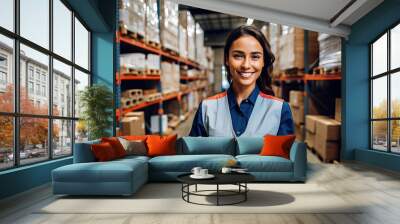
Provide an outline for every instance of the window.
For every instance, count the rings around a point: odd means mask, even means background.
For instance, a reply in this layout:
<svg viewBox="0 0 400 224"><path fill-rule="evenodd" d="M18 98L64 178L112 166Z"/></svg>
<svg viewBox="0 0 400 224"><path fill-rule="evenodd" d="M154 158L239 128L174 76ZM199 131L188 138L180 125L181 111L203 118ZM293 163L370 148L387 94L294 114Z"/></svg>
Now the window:
<svg viewBox="0 0 400 224"><path fill-rule="evenodd" d="M46 97L46 86L42 85L42 96Z"/></svg>
<svg viewBox="0 0 400 224"><path fill-rule="evenodd" d="M7 56L1 53L0 56L0 88L5 90L5 89L7 82Z"/></svg>
<svg viewBox="0 0 400 224"><path fill-rule="evenodd" d="M14 25L13 21L14 13L13 6L14 0L1 0L0 15L0 26L11 31L15 30L14 29Z"/></svg>
<svg viewBox="0 0 400 224"><path fill-rule="evenodd" d="M34 70L32 66L29 66L29 68L28 75L30 80L33 80L34 78L34 71L32 70Z"/></svg>
<svg viewBox="0 0 400 224"><path fill-rule="evenodd" d="M36 84L36 95L39 96L40 94L40 84Z"/></svg>
<svg viewBox="0 0 400 224"><path fill-rule="evenodd" d="M371 75L370 79L371 91L371 147L373 150L377 150L394 153L400 153L400 91L398 91L398 86L400 86L400 24L388 30L370 45L371 59Z"/></svg>
<svg viewBox="0 0 400 224"><path fill-rule="evenodd" d="M29 81L28 84L28 92L29 94L33 94L34 92L34 85L32 81Z"/></svg>
<svg viewBox="0 0 400 224"><path fill-rule="evenodd" d="M8 169L61 157L72 155L76 135L84 140L88 138L85 124L77 127L79 116L74 107L79 99L79 93L84 86L90 85L90 48L90 33L85 24L81 21L63 0L0 0L0 26L5 29L0 29L0 84L5 83L6 87L0 89L0 170ZM18 88L15 88L15 78L17 78ZM15 126L19 131L14 133ZM20 12L14 13L16 8ZM13 70L19 71L16 75ZM14 21L20 22L14 25ZM14 61L14 57L20 60ZM15 94L16 89L19 93Z"/></svg>
<svg viewBox="0 0 400 224"><path fill-rule="evenodd" d="M0 70L0 84L2 85L6 85L7 81L7 74L3 71Z"/></svg>

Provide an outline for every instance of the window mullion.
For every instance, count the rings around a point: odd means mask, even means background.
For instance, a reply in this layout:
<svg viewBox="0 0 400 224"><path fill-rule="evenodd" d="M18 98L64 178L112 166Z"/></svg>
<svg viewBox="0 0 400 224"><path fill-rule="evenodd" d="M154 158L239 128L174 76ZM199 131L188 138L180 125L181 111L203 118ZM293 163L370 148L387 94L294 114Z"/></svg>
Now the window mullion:
<svg viewBox="0 0 400 224"><path fill-rule="evenodd" d="M391 113L391 75L389 72L387 75L387 99L387 108L388 112L387 114L388 118L392 118ZM390 34L391 36L390 28L387 33L388 38L387 39L387 63L387 71L390 71L390 65L391 57L390 59L391 46L390 41L391 39ZM388 148L388 152L391 152L391 125L392 121L389 119L388 120L387 124Z"/></svg>
<svg viewBox="0 0 400 224"><path fill-rule="evenodd" d="M53 159L53 121L52 117L53 115L53 94L51 94L53 89L53 59L52 55L49 55L49 62L48 81L49 85L48 86L49 109L48 111L50 118L49 120L48 118L48 140L49 144L48 145L49 159ZM53 52L53 0L49 0L49 48L50 52Z"/></svg>
<svg viewBox="0 0 400 224"><path fill-rule="evenodd" d="M72 25L71 34L72 35L71 42L72 49L71 50L72 62L73 66L71 67L72 71L71 76L71 89L72 93L71 97L72 99L71 112L71 117L75 118L75 19L74 21L75 16L75 12L73 11L72 10L71 21ZM75 136L75 131L76 121L74 120L70 123L72 123L71 144L72 155L74 154Z"/></svg>
<svg viewBox="0 0 400 224"><path fill-rule="evenodd" d="M19 100L20 98L20 43L18 38L14 38L14 69L13 67L14 72L14 110L15 114L19 114L20 110ZM20 162L19 148L20 124L20 118L14 115L14 136L13 134L14 142L14 166L19 166ZM20 32L20 17L19 13L20 5L20 0L14 0L14 30L18 36Z"/></svg>

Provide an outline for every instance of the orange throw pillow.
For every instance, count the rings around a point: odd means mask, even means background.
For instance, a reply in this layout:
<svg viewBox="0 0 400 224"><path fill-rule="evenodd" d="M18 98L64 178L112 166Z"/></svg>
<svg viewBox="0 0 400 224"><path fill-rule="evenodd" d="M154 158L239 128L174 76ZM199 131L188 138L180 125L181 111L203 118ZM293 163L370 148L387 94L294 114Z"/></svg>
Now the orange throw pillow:
<svg viewBox="0 0 400 224"><path fill-rule="evenodd" d="M101 140L101 142L107 142L111 145L115 152L115 154L117 157L118 158L125 157L126 155L126 150L125 150L117 137L103 137Z"/></svg>
<svg viewBox="0 0 400 224"><path fill-rule="evenodd" d="M290 150L293 143L295 139L295 135L277 136L270 135L266 135L265 137L264 135L264 142L263 147L260 153L260 155L265 156L278 156L283 157L287 159L290 159Z"/></svg>
<svg viewBox="0 0 400 224"><path fill-rule="evenodd" d="M152 135L148 135L146 139L147 146L148 150L148 156L152 157L156 156L167 155L175 155L176 153L176 145L177 135L164 136Z"/></svg>
<svg viewBox="0 0 400 224"><path fill-rule="evenodd" d="M117 158L117 157L113 148L111 144L107 142L103 142L98 144L93 144L91 145L91 149L97 161L103 162L104 161L109 161Z"/></svg>

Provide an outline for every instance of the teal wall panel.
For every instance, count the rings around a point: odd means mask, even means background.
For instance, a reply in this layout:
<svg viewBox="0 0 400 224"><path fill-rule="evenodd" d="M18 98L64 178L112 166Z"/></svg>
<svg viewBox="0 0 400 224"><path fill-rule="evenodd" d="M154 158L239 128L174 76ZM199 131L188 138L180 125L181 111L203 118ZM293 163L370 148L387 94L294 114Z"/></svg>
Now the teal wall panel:
<svg viewBox="0 0 400 224"><path fill-rule="evenodd" d="M380 166L387 169L398 170L398 165L392 161L396 161L400 165L400 160L398 156L394 155L383 155L368 149L370 140L369 107L370 103L369 92L369 44L381 34L393 25L400 22L400 0L386 0L356 23L351 26L351 33L347 41L343 44L344 74L342 89L343 103L342 115L343 121L342 131L343 135L341 156L343 160L358 160L370 164Z"/></svg>

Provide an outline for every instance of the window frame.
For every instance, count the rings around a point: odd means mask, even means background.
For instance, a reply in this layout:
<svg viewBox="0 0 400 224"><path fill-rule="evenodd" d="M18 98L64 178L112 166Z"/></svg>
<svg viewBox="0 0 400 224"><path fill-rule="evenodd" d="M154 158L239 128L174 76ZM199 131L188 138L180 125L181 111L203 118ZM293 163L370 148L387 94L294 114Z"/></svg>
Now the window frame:
<svg viewBox="0 0 400 224"><path fill-rule="evenodd" d="M394 75L400 71L400 67L395 68L391 70L391 50L392 52L391 43L391 33L392 29L400 25L400 21L397 21L389 27L385 29L385 31L380 34L368 44L369 50L369 133L369 149L375 151L383 152L398 155L400 152L392 152L392 121L396 121L400 120L400 117L392 117L392 110L391 106L392 102L391 95L391 83L392 75ZM374 88L373 85L373 81L377 79L382 77L386 77L387 93L387 104L386 106L387 114L386 118L373 118L373 92ZM382 73L374 75L373 72L373 44L386 34L387 36L387 64L386 71ZM387 130L386 133L387 136L386 141L386 151L381 150L374 148L374 143L373 122L377 121L386 121Z"/></svg>
<svg viewBox="0 0 400 224"><path fill-rule="evenodd" d="M65 0L59 0L67 9L71 11L71 17L69 22L71 23L71 59L68 59L54 52L53 40L53 20L54 22L53 13L53 0L47 0L49 5L49 45L48 49L27 39L20 35L20 0L14 0L13 3L14 16L13 21L14 30L12 31L0 26L0 35L12 39L13 43L13 50L12 54L13 60L12 69L11 69L14 81L14 87L13 112L4 112L0 111L0 115L5 117L10 116L13 120L13 166L0 168L0 172L17 168L45 162L51 160L73 156L75 139L75 124L80 118L75 116L75 108L71 107L71 115L61 116L53 115L53 63L54 59L71 67L71 101L71 105L74 105L76 96L74 85L75 79L75 69L87 74L89 78L88 86L92 86L92 67L91 56L92 42L91 44L92 31L82 19ZM45 94L48 99L48 111L46 115L21 113L20 108L20 87L21 83L20 76L21 65L20 56L20 45L22 44L48 56L48 74L45 86ZM46 118L48 124L47 149L48 155L38 162L34 162L21 164L20 153L20 118ZM53 122L59 120L71 121L71 153L67 155L57 156L53 155L54 149L53 144ZM75 18L81 23L88 32L88 70L75 63ZM43 71L39 71L39 80L36 79L37 68L33 67L33 79L30 79L29 69L32 67L27 62L26 82L31 81L35 84L40 83L42 88L42 82L41 75ZM39 97L43 97L40 90ZM37 90L34 87L34 92Z"/></svg>

